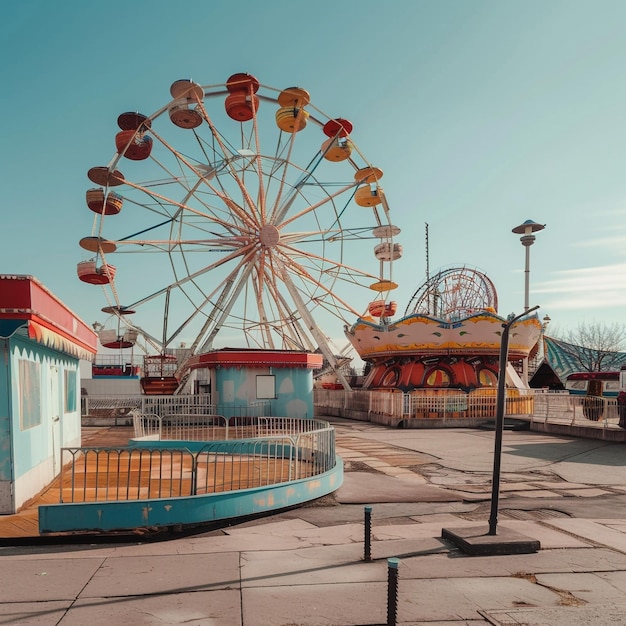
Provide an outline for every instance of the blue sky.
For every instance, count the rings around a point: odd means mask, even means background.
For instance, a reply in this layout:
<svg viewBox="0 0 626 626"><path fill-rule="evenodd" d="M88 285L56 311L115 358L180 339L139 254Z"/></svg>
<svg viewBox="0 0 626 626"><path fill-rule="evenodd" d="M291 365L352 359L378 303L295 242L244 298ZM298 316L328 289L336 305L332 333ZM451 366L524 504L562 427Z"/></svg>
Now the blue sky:
<svg viewBox="0 0 626 626"><path fill-rule="evenodd" d="M454 265L467 265L484 271L497 286L500 313L521 312L524 298L524 250L511 229L529 218L546 225L531 250L531 305L541 305L540 316L550 315L552 332L574 329L580 322L622 323L626 297L626 83L622 77L626 54L626 4L622 0L426 1L319 0L315 3L189 0L180 4L160 0L110 1L105 4L24 0L6 5L0 25L0 111L2 219L0 230L0 273L33 274L87 323L103 319L98 289L76 279L76 263L84 258L78 239L90 234L93 216L84 203L88 168L110 162L118 113L132 109L150 114L168 102L171 82L189 77L203 85L221 83L234 72L249 72L269 86L305 86L319 107L352 121L359 149L384 172L384 187L405 253L393 272L400 286L395 295L401 311L426 276L424 228L429 225L430 272ZM138 261L133 270L139 282L145 261Z"/></svg>

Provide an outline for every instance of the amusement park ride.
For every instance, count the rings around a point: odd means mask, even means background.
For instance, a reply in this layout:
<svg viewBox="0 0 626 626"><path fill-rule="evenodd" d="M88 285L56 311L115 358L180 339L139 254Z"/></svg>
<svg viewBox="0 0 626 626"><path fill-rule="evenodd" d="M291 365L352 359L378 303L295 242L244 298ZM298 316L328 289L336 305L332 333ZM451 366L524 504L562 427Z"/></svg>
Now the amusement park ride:
<svg viewBox="0 0 626 626"><path fill-rule="evenodd" d="M499 359L503 326L506 320L497 314L497 295L494 285L484 273L465 267L454 267L438 272L427 279L411 298L403 317L394 320L363 317L352 326L348 336L361 357L370 364L370 371L363 385L368 388L399 389L407 391L417 388L457 388L467 391L481 387L496 388L499 371ZM541 331L541 324L536 315L528 315L513 323L511 327L508 354L510 362L525 360L537 346Z"/></svg>
<svg viewBox="0 0 626 626"><path fill-rule="evenodd" d="M301 87L278 89L262 84L251 74L237 73L223 83L202 86L191 80L176 80L164 105L148 116L134 111L119 114L114 154L107 166L91 167L87 177L97 186L86 191L86 202L94 217L91 234L79 242L88 257L77 265L79 280L103 287L107 305L101 310L109 316L98 332L102 346L114 349L145 344L144 393L173 393L184 389L187 359L216 349L217 345L255 349L322 352L338 386L351 388L343 370L346 362L323 329L340 328L352 346L371 367L365 386L408 389L420 386L478 386L494 383L502 320L497 314L496 292L486 275L459 267L439 273L414 294L402 318L396 320L394 265L402 255L402 246L395 241L401 230L393 224L381 182L383 171L369 162L355 143L352 123L342 117L331 117L313 104L310 94ZM512 331L511 359L526 358L539 338L541 327L536 316L522 319ZM183 340L187 347L181 360L175 348Z"/></svg>

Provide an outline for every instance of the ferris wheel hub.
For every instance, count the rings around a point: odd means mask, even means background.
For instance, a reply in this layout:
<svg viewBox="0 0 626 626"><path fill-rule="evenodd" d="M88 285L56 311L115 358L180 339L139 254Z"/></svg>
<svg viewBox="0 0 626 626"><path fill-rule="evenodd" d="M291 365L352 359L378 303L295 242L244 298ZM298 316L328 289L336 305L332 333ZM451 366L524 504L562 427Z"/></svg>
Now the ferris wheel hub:
<svg viewBox="0 0 626 626"><path fill-rule="evenodd" d="M262 226L259 232L259 239L262 245L266 247L272 247L278 244L280 240L280 234L279 230L275 225L271 224L267 224Z"/></svg>

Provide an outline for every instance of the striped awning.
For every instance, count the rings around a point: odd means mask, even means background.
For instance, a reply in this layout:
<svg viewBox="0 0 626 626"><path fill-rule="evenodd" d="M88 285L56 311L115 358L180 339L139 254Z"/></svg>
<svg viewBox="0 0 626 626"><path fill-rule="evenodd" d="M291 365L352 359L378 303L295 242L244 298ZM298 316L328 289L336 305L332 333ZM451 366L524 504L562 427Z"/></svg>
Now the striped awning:
<svg viewBox="0 0 626 626"><path fill-rule="evenodd" d="M42 325L32 320L28 320L28 337L45 346L70 355L79 359L91 361L94 357L94 352Z"/></svg>

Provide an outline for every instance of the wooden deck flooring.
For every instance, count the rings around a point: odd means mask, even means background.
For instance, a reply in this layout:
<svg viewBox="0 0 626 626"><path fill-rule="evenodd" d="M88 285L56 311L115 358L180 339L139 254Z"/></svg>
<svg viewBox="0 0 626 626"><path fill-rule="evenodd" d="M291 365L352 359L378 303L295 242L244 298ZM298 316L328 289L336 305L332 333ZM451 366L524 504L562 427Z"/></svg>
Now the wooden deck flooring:
<svg viewBox="0 0 626 626"><path fill-rule="evenodd" d="M82 430L82 447L110 448L87 454L68 464L65 458L64 473L33 499L25 504L16 515L0 515L0 544L3 538L26 538L39 536L38 521L38 506L45 504L56 504L62 501L66 502L88 502L124 499L165 498L192 495L192 454L178 451L152 458L150 454L139 450L117 454L115 449L126 446L133 435L133 428L127 427L91 428ZM290 462L282 459L262 460L245 456L233 459L213 459L209 462L197 460L198 478L196 482L199 494L254 487L289 480ZM312 471L312 466L304 471Z"/></svg>
<svg viewBox="0 0 626 626"><path fill-rule="evenodd" d="M38 517L38 506L46 504L55 504L60 502L60 478L57 479L31 500L24 504L18 513L11 515L0 515L0 543L3 538L35 537L39 536ZM134 432L132 427L83 427L82 432L82 446L98 446L115 447L127 445Z"/></svg>

